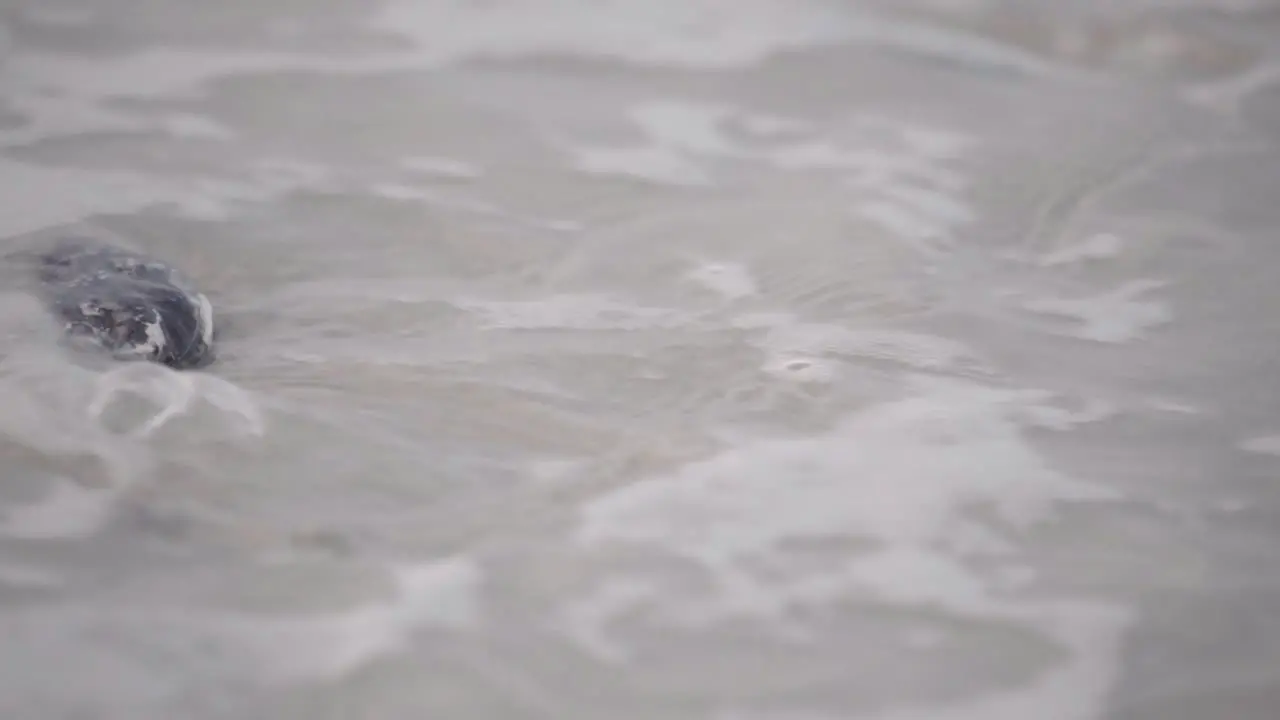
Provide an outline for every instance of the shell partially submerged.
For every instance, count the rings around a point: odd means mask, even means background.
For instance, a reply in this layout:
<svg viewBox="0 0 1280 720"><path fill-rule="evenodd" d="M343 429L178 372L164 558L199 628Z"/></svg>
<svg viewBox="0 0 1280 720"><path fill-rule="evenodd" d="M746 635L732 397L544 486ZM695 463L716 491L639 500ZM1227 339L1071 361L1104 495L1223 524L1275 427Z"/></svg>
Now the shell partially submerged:
<svg viewBox="0 0 1280 720"><path fill-rule="evenodd" d="M131 250L79 238L61 239L50 247L31 254L39 284L50 307L62 321L68 336L78 343L87 343L106 350L117 358L149 360L178 369L198 368L214 360L214 328L212 307L207 297L179 272L164 263Z"/></svg>

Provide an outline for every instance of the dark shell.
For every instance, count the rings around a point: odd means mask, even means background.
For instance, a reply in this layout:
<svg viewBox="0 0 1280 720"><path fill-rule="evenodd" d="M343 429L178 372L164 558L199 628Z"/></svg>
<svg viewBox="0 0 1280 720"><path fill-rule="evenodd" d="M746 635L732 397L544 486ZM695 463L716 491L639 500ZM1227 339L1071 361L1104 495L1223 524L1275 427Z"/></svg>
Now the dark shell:
<svg viewBox="0 0 1280 720"><path fill-rule="evenodd" d="M106 349L116 358L154 361L178 369L201 367L213 361L213 310L206 296L194 289L194 285L170 266L131 250L77 238L62 240L34 255L37 278L52 310L60 317L70 338Z"/></svg>

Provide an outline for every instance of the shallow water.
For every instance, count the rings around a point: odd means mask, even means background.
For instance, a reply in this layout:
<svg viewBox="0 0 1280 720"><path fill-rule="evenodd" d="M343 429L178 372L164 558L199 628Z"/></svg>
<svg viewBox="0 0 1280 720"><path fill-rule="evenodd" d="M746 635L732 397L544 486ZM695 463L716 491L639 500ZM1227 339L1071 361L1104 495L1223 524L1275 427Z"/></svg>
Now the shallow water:
<svg viewBox="0 0 1280 720"><path fill-rule="evenodd" d="M1280 326L1274 318L1280 257L1280 2L1249 1L691 0L603 2L29 0L0 8L0 234L10 244L74 229L126 240L179 266L213 297L222 334L219 363L197 374L139 365L89 365L65 353L36 301L12 283L0 295L0 716L7 718L653 718L727 720L1273 719L1280 696L1280 490Z"/></svg>

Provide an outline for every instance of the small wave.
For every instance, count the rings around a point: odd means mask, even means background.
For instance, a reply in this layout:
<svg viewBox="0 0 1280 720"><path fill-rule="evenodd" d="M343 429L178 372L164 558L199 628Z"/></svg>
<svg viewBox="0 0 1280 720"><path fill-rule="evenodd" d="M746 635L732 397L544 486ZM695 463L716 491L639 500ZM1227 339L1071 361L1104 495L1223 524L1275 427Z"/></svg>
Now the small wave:
<svg viewBox="0 0 1280 720"><path fill-rule="evenodd" d="M8 491L0 505L0 535L23 540L75 539L94 535L110 521L120 500L153 477L158 468L173 461L212 462L199 448L238 440L261 438L266 432L265 414L247 391L210 373L181 373L153 363L111 363L64 348L57 330L34 299L14 293L0 298L0 336L6 340L0 354L0 454L13 488L27 488L26 498Z"/></svg>
<svg viewBox="0 0 1280 720"><path fill-rule="evenodd" d="M140 414L135 413L126 434L141 438L150 437L177 419L197 413L202 403L217 411L229 432L260 437L266 433L266 424L262 412L249 395L234 384L211 375L177 372L152 363L130 363L95 376L95 393L86 410L91 417L105 422L130 399L142 401L145 405Z"/></svg>

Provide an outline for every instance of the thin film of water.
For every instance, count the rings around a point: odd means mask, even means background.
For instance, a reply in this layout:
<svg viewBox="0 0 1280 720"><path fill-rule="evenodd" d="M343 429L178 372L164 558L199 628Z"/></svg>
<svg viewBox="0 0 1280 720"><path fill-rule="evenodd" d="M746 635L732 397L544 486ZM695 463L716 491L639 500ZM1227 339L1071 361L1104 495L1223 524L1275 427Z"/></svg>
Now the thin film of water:
<svg viewBox="0 0 1280 720"><path fill-rule="evenodd" d="M183 3L30 1L0 7L0 229L5 257L33 238L76 232L121 240L178 266L214 299L219 361L195 373L95 360L68 350L44 307L8 265L0 274L0 715L13 718L668 718L678 720L1271 719L1280 696L1280 628L1274 620L1280 330L1272 318L1280 177L1280 7L1273 2L693 0L633 3L423 0Z"/></svg>

